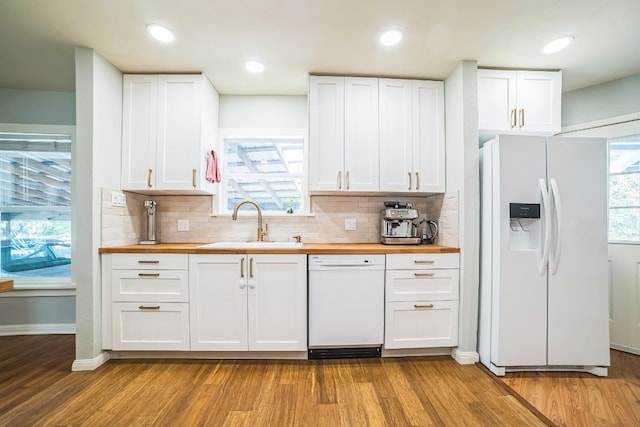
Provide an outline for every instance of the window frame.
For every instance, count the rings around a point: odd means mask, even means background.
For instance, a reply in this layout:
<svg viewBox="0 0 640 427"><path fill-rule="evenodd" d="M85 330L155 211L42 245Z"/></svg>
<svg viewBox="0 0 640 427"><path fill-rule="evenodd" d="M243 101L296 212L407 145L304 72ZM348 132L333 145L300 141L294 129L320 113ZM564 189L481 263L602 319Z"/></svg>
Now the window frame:
<svg viewBox="0 0 640 427"><path fill-rule="evenodd" d="M76 135L75 126L71 125L24 124L6 123L0 123L0 132L7 133L31 133L54 134L64 134L69 135L71 142L71 206L62 208L69 210L71 225L71 269L69 277L58 277L52 278L44 277L14 278L14 291L23 291L18 293L21 296L70 295L74 294L75 286L73 279L73 264L76 257L74 223L73 224L74 213L74 187L73 182L75 178L74 168L75 164L74 155L74 148L76 140ZM43 211L59 210L61 208L43 207ZM7 211L12 210L25 210L19 207L8 207ZM11 296L10 293L3 296Z"/></svg>
<svg viewBox="0 0 640 427"><path fill-rule="evenodd" d="M232 216L232 210L226 210L226 172L224 168L226 164L226 157L225 140L232 138L243 139L260 138L287 139L298 138L303 141L303 170L301 180L301 186L303 209L292 214L288 214L284 211L262 211L263 216L267 217L292 216L310 216L310 198L308 190L308 130L305 128L221 128L218 132L218 143L217 152L222 181L219 184L219 189L215 198L214 196L213 216ZM258 215L254 210L242 211L242 215L253 216Z"/></svg>

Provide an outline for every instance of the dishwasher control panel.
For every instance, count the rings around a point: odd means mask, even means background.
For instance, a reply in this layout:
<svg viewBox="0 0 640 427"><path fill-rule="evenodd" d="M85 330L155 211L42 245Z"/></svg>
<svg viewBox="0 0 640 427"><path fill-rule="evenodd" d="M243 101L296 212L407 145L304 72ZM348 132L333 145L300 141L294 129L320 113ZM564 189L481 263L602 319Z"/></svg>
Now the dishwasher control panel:
<svg viewBox="0 0 640 427"><path fill-rule="evenodd" d="M309 255L308 264L310 270L317 268L319 269L331 267L339 268L358 267L381 269L385 269L385 255L347 254L328 254L326 255Z"/></svg>

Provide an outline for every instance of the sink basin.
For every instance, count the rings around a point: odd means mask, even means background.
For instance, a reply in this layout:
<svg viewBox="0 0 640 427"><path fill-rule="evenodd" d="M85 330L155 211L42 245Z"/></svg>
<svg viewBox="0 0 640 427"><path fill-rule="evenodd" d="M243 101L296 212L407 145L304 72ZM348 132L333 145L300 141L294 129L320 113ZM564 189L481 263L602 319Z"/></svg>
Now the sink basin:
<svg viewBox="0 0 640 427"><path fill-rule="evenodd" d="M198 248L203 249L241 249L245 248L250 249L254 248L259 249L290 249L301 248L303 244L302 242L276 242L266 241L262 242L256 241L243 242L237 241L239 242L216 242L198 246Z"/></svg>

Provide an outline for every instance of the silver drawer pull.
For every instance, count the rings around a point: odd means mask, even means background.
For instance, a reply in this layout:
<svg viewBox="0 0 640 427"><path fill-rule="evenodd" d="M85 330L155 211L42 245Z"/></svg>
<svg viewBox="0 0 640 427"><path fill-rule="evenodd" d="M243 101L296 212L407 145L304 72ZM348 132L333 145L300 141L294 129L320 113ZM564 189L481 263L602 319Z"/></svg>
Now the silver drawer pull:
<svg viewBox="0 0 640 427"><path fill-rule="evenodd" d="M160 273L139 273L138 276L141 277L160 277Z"/></svg>
<svg viewBox="0 0 640 427"><path fill-rule="evenodd" d="M159 310L160 308L160 306L139 306L139 310Z"/></svg>
<svg viewBox="0 0 640 427"><path fill-rule="evenodd" d="M141 264L159 264L160 261L158 260L138 260L138 263Z"/></svg>
<svg viewBox="0 0 640 427"><path fill-rule="evenodd" d="M425 305L414 304L414 308L419 309L430 309L434 308L434 305L432 304L423 304Z"/></svg>
<svg viewBox="0 0 640 427"><path fill-rule="evenodd" d="M414 263L417 264L432 264L436 261L432 260L414 260Z"/></svg>
<svg viewBox="0 0 640 427"><path fill-rule="evenodd" d="M414 276L417 277L430 277L434 276L434 273L414 273Z"/></svg>

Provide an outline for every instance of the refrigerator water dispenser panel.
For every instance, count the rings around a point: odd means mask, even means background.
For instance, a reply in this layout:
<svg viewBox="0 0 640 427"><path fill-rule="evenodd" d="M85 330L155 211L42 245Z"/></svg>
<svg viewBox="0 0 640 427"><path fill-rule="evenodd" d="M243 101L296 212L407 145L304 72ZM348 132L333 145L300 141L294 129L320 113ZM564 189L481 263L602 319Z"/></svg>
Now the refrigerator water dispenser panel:
<svg viewBox="0 0 640 427"><path fill-rule="evenodd" d="M541 242L540 204L524 203L509 203L510 219L510 248L513 250L539 250Z"/></svg>
<svg viewBox="0 0 640 427"><path fill-rule="evenodd" d="M510 218L527 218L540 219L540 204L522 203L510 203Z"/></svg>

